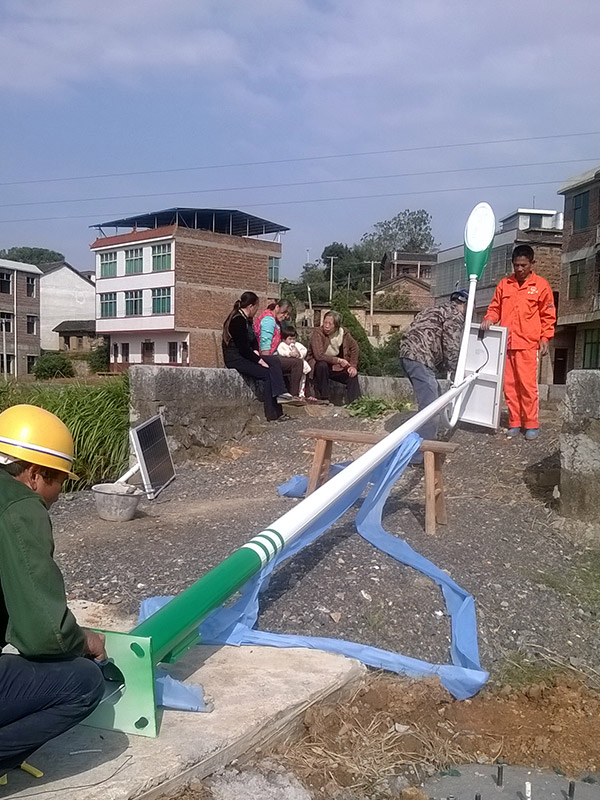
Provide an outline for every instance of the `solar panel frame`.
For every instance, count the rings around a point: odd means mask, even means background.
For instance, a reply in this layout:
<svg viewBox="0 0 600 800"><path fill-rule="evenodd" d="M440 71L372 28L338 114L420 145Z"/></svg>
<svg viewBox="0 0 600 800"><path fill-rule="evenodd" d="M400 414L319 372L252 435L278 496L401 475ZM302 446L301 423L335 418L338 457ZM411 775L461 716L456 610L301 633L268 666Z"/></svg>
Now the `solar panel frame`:
<svg viewBox="0 0 600 800"><path fill-rule="evenodd" d="M175 469L168 445L162 415L156 415L130 430L130 438L135 455L138 461L145 491L149 500L155 499L176 477Z"/></svg>

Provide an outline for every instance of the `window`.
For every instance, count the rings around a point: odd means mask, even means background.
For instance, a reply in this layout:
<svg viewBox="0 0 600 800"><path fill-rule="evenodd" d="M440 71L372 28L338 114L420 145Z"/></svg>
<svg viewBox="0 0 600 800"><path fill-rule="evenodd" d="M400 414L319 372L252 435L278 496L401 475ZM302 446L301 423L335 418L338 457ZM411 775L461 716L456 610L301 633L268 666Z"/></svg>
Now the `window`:
<svg viewBox="0 0 600 800"><path fill-rule="evenodd" d="M13 314L9 313L2 312L0 315L0 333L3 329L7 333L12 333L12 326Z"/></svg>
<svg viewBox="0 0 600 800"><path fill-rule="evenodd" d="M372 336L376 338L379 338L380 334L380 328L379 324L373 324L372 329Z"/></svg>
<svg viewBox="0 0 600 800"><path fill-rule="evenodd" d="M100 253L100 277L102 278L115 277L117 273L117 252Z"/></svg>
<svg viewBox="0 0 600 800"><path fill-rule="evenodd" d="M7 271L0 271L0 293L11 294L11 285L12 273Z"/></svg>
<svg viewBox="0 0 600 800"><path fill-rule="evenodd" d="M569 299L574 299L582 297L584 293L585 271L586 262L584 258L570 263L569 284L569 288L568 295Z"/></svg>
<svg viewBox="0 0 600 800"><path fill-rule="evenodd" d="M584 330L583 369L600 369L600 328Z"/></svg>
<svg viewBox="0 0 600 800"><path fill-rule="evenodd" d="M28 355L27 358L27 374L33 374L35 366L37 360L37 356L33 355Z"/></svg>
<svg viewBox="0 0 600 800"><path fill-rule="evenodd" d="M142 291L140 290L131 291L125 292L125 316L137 316L142 315Z"/></svg>
<svg viewBox="0 0 600 800"><path fill-rule="evenodd" d="M6 357L7 369L9 375L13 373L14 354L7 354ZM4 355L0 352L0 372L3 373L5 372L4 363Z"/></svg>
<svg viewBox="0 0 600 800"><path fill-rule="evenodd" d="M125 274L135 274L143 272L143 253L142 248L137 248L133 249L125 250Z"/></svg>
<svg viewBox="0 0 600 800"><path fill-rule="evenodd" d="M573 201L573 230L575 231L584 229L588 227L589 197L589 190L580 194L574 196Z"/></svg>
<svg viewBox="0 0 600 800"><path fill-rule="evenodd" d="M167 314L171 313L171 288L158 288L156 289L152 289L152 314Z"/></svg>
<svg viewBox="0 0 600 800"><path fill-rule="evenodd" d="M26 281L26 293L27 297L34 298L36 297L36 286L37 282L35 277L27 276Z"/></svg>
<svg viewBox="0 0 600 800"><path fill-rule="evenodd" d="M391 325L390 328L390 333L392 333L396 332L400 330L400 326L398 325Z"/></svg>
<svg viewBox="0 0 600 800"><path fill-rule="evenodd" d="M82 350L84 345L84 340L83 336L78 336L77 339L77 348L78 350Z"/></svg>
<svg viewBox="0 0 600 800"><path fill-rule="evenodd" d="M116 317L117 312L116 293L114 292L108 293L100 294L100 314L101 318Z"/></svg>
<svg viewBox="0 0 600 800"><path fill-rule="evenodd" d="M129 363L129 343L121 343L121 355L122 363Z"/></svg>
<svg viewBox="0 0 600 800"><path fill-rule="evenodd" d="M119 348L117 343L113 343L113 362L117 364L119 353Z"/></svg>
<svg viewBox="0 0 600 800"><path fill-rule="evenodd" d="M33 334L33 335L37 333L37 317L32 315L27 315L26 326L27 334Z"/></svg>
<svg viewBox="0 0 600 800"><path fill-rule="evenodd" d="M429 267L421 267L421 271L420 275L421 279L427 280L431 279L431 268Z"/></svg>
<svg viewBox="0 0 600 800"><path fill-rule="evenodd" d="M63 337L64 341L65 349L69 350L70 348L70 339L71 339L70 335L64 335Z"/></svg>
<svg viewBox="0 0 600 800"><path fill-rule="evenodd" d="M152 271L165 271L171 269L171 243L152 245Z"/></svg>
<svg viewBox="0 0 600 800"><path fill-rule="evenodd" d="M268 276L268 281L272 283L279 283L279 275L280 259L275 257L269 257Z"/></svg>
<svg viewBox="0 0 600 800"><path fill-rule="evenodd" d="M178 363L178 342L168 342L168 359L170 363Z"/></svg>

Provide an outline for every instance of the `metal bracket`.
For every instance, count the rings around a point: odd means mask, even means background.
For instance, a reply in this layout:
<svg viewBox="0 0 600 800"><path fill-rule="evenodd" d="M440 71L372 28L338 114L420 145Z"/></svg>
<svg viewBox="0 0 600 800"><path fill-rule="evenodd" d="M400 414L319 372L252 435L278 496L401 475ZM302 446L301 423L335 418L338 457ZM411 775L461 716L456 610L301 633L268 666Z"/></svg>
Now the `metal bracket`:
<svg viewBox="0 0 600 800"><path fill-rule="evenodd" d="M158 732L157 715L155 696L155 680L151 638L110 631L98 631L106 636L106 648L109 662L102 666L106 685L104 698L94 712L82 724L93 727L156 738Z"/></svg>

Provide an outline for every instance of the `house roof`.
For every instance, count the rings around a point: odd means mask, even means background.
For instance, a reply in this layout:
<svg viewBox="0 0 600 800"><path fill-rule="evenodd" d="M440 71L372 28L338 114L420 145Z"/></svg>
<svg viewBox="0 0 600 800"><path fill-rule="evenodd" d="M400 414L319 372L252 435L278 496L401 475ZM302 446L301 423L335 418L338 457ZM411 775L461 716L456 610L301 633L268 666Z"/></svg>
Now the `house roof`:
<svg viewBox="0 0 600 800"><path fill-rule="evenodd" d="M22 262L16 262L11 260L0 258L0 269L9 269L19 271L27 272L37 274L41 274L41 270L35 265L29 264Z"/></svg>
<svg viewBox="0 0 600 800"><path fill-rule="evenodd" d="M88 275L78 270L64 260L61 261L49 262L39 265L40 270L45 276L62 268L66 268L70 270L83 280L92 285L93 284Z"/></svg>
<svg viewBox="0 0 600 800"><path fill-rule="evenodd" d="M193 229L206 230L219 233L237 236L254 236L282 232L289 230L286 226L237 210L227 209L201 208L185 208L175 207L95 224L90 226L100 231L104 228L156 228L171 225L176 225Z"/></svg>
<svg viewBox="0 0 600 800"><path fill-rule="evenodd" d="M597 179L600 179L600 166L595 166L595 167L585 172L571 178L564 183L559 189L557 193L560 194L564 194L577 188L582 187L588 183L592 182Z"/></svg>
<svg viewBox="0 0 600 800"><path fill-rule="evenodd" d="M403 274L376 285L373 290L377 293L382 290L385 290L392 287L397 284L404 282L410 283L418 287L429 291L431 287L429 282L405 274ZM364 294L368 296L371 293L367 291Z"/></svg>
<svg viewBox="0 0 600 800"><path fill-rule="evenodd" d="M52 329L54 331L60 333L86 333L94 335L96 331L96 324L95 320L65 320Z"/></svg>

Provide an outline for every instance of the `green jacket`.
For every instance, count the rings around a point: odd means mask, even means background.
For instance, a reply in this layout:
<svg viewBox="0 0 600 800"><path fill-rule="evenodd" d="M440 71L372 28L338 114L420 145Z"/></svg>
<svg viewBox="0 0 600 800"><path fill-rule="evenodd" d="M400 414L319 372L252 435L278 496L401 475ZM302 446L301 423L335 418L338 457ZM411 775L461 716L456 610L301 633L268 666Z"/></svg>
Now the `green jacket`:
<svg viewBox="0 0 600 800"><path fill-rule="evenodd" d="M0 468L0 648L9 642L24 656L42 658L59 658L84 655L84 633L67 607L64 583L60 570L53 558L54 542L49 514L43 499L25 485Z"/></svg>

